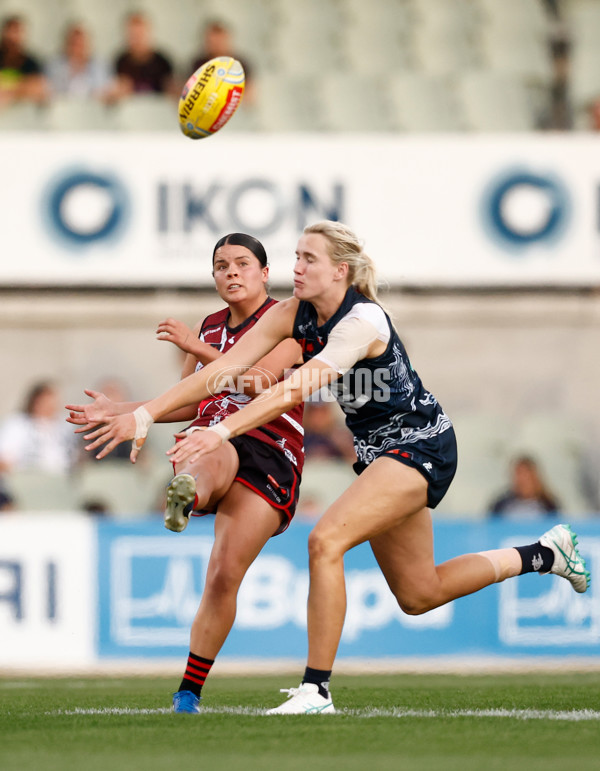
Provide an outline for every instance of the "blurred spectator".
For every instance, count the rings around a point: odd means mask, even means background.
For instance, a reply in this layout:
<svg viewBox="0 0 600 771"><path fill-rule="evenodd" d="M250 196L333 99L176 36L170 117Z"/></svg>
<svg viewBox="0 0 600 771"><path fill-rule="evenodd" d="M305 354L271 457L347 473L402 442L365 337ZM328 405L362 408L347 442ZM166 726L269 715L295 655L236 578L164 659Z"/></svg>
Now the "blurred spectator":
<svg viewBox="0 0 600 771"><path fill-rule="evenodd" d="M600 131L600 97L590 102L588 106L589 124L589 129L593 131Z"/></svg>
<svg viewBox="0 0 600 771"><path fill-rule="evenodd" d="M248 104L252 102L253 93L252 67L246 58L241 56L234 50L233 35L231 30L224 22L215 19L208 22L204 25L202 33L202 48L192 63L190 74L194 72L207 61L213 58L223 56L230 56L239 61L244 69L246 79L243 103Z"/></svg>
<svg viewBox="0 0 600 771"><path fill-rule="evenodd" d="M494 517L526 519L550 516L553 517L557 515L560 506L556 498L547 488L536 461L528 456L520 456L515 459L512 465L512 476L510 488L490 505L490 513Z"/></svg>
<svg viewBox="0 0 600 771"><path fill-rule="evenodd" d="M551 42L553 75L549 91L549 105L548 116L543 119L542 127L551 130L572 130L574 123L574 118L570 95L570 42L566 39Z"/></svg>
<svg viewBox="0 0 600 771"><path fill-rule="evenodd" d="M0 512L8 512L16 510L15 504L14 500L12 496L6 489L0 488Z"/></svg>
<svg viewBox="0 0 600 771"><path fill-rule="evenodd" d="M68 25L64 37L62 53L49 61L46 71L51 91L55 94L81 98L102 98L106 93L111 82L111 77L108 63L101 58L92 55L90 36L84 25L76 22Z"/></svg>
<svg viewBox="0 0 600 771"><path fill-rule="evenodd" d="M3 21L0 31L0 108L5 107L17 102L28 101L39 103L45 101L47 94L47 82L44 76L39 62L26 51L25 44L25 36L26 30L24 21L18 16L10 16Z"/></svg>
<svg viewBox="0 0 600 771"><path fill-rule="evenodd" d="M549 43L552 62L552 76L548 91L548 104L541 121L541 128L549 130L569 130L573 128L574 122L574 117L570 94L571 43L569 27L564 17L564 9L561 0L544 0L549 26Z"/></svg>
<svg viewBox="0 0 600 771"><path fill-rule="evenodd" d="M144 94L159 93L177 96L173 75L173 67L171 61L162 53L156 50L153 45L151 23L144 14L135 12L129 15L126 21L126 49L117 57L115 65L116 77L108 96L110 101L117 101L135 94Z"/></svg>
<svg viewBox="0 0 600 771"><path fill-rule="evenodd" d="M338 459L351 463L357 462L351 432L338 421L338 414L332 402L326 401L305 402L304 421L305 435L304 442L306 459L311 460L318 458Z"/></svg>
<svg viewBox="0 0 600 771"><path fill-rule="evenodd" d="M72 467L74 459L74 443L71 427L64 420L62 413L62 406L56 386L51 381L43 381L34 385L26 397L22 412L7 417L0 425L0 471L7 472L33 469L53 473L65 473Z"/></svg>
<svg viewBox="0 0 600 771"><path fill-rule="evenodd" d="M92 516L101 517L109 516L110 512L106 503L102 500L94 498L84 501L81 508L83 512Z"/></svg>

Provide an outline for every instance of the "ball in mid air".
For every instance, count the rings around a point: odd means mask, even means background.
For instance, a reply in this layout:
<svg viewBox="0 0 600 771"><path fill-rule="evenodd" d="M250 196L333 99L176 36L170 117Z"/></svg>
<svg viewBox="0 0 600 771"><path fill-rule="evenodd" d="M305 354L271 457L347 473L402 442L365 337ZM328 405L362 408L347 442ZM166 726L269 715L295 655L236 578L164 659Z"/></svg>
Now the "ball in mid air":
<svg viewBox="0 0 600 771"><path fill-rule="evenodd" d="M179 102L179 120L182 133L193 139L200 139L214 134L225 125L235 112L242 98L245 85L245 75L242 65L232 57L217 57L206 62L189 78L184 87Z"/></svg>

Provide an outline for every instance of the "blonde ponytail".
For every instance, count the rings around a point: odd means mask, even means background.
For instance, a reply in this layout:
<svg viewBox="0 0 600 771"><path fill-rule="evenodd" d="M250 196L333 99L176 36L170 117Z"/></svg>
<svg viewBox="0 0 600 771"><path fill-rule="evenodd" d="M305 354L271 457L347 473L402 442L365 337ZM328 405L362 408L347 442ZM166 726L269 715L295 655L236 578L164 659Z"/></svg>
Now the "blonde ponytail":
<svg viewBox="0 0 600 771"><path fill-rule="evenodd" d="M363 295L374 302L378 302L377 295L377 281L375 264L372 259L363 251L362 244L354 233L345 225L338 222L325 220L306 227L304 233L322 234L326 239L329 246L328 251L330 259L336 264L347 262L349 269L349 281L352 286Z"/></svg>

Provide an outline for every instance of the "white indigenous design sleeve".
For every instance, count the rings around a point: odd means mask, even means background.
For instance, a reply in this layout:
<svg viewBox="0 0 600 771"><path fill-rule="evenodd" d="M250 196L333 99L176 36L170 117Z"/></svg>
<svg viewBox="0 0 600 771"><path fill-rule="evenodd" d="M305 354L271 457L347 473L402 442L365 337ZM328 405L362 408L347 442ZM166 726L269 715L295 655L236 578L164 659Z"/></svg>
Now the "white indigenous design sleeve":
<svg viewBox="0 0 600 771"><path fill-rule="evenodd" d="M380 306L373 303L361 303L355 305L335 326L329 334L326 345L320 353L316 354L313 358L322 361L341 375L345 374L354 364L365 357L371 344L376 340L380 340L388 344L390 337L389 326L385 314Z"/></svg>

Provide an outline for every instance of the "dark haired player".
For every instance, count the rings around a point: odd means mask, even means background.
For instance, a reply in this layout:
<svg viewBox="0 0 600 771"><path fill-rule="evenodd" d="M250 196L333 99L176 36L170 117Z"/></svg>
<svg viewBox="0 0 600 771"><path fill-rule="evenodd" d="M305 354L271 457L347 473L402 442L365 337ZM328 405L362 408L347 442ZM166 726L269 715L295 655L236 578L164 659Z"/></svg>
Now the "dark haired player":
<svg viewBox="0 0 600 771"><path fill-rule="evenodd" d="M174 465L176 473L167 490L165 527L182 532L194 512L215 512L215 539L208 566L204 591L191 631L190 651L184 677L172 701L175 712L198 712L201 690L208 673L234 622L238 589L246 572L270 537L286 529L295 512L303 463L302 406L297 406L237 440L225 443L219 451L202 460ZM213 251L213 273L217 291L228 306L210 315L192 331L181 322L169 318L158 325L159 339L172 342L187 354L181 376L186 377L219 358L253 327L266 311L276 303L266 292L268 273L267 256L261 243L250 235L236 233L220 238ZM199 430L215 426L224 418L239 411L259 392L268 388L299 361L301 347L294 341L284 341L241 378L237 378L227 387L195 404L165 416L164 422L193 419L191 425L177 436L183 438ZM88 426L102 422L109 416L128 412L136 406L130 403L112 404L101 393L86 391L96 400L88 405L69 405L71 422Z"/></svg>

